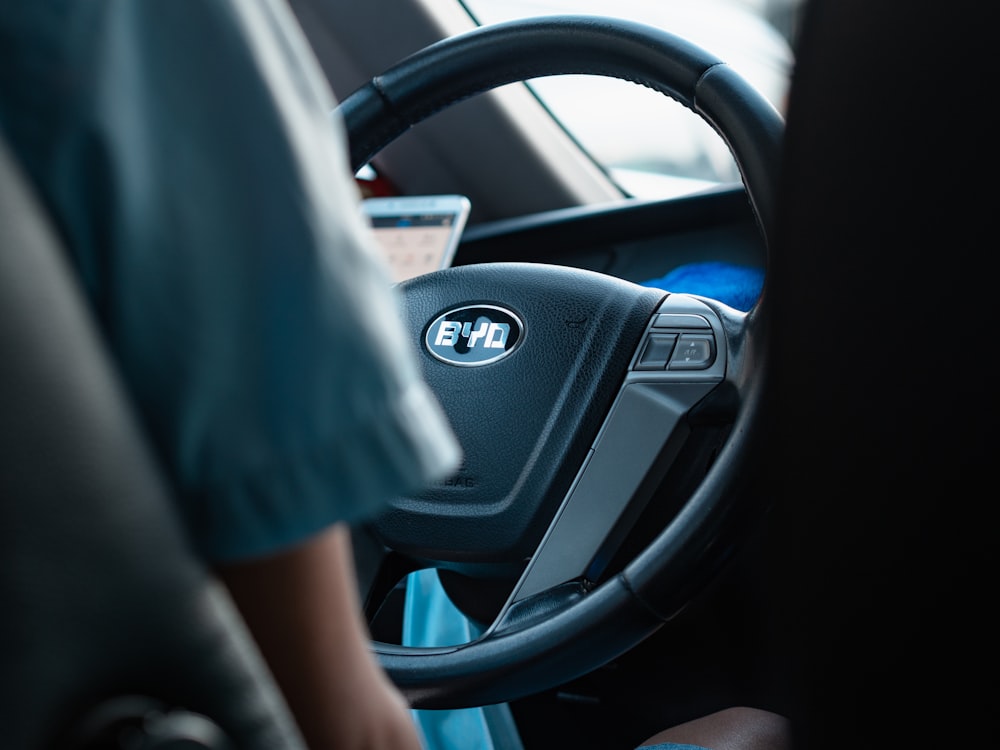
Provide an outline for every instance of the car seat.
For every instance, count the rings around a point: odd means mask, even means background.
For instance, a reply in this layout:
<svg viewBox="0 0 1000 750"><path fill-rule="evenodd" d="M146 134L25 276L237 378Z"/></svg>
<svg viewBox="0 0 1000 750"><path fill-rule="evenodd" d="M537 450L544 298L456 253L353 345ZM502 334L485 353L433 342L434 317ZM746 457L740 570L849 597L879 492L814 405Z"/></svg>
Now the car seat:
<svg viewBox="0 0 1000 750"><path fill-rule="evenodd" d="M303 746L288 713L232 603L189 548L173 509L168 488L119 382L59 244L58 236L6 146L0 143L0 480L0 745L11 750L119 748L118 738L127 732L136 748L295 748Z"/></svg>
<svg viewBox="0 0 1000 750"><path fill-rule="evenodd" d="M774 637L768 648L796 723L798 748L974 746L988 741L994 709L974 673L990 681L996 670L996 538L991 521L996 494L997 392L992 356L996 285L990 258L996 245L992 153L997 132L985 84L998 69L986 6L973 2L812 1L803 17L787 114L786 140L771 269L763 292L770 318L769 392L771 436L758 464L762 490L775 498L765 590L772 592L760 615Z"/></svg>

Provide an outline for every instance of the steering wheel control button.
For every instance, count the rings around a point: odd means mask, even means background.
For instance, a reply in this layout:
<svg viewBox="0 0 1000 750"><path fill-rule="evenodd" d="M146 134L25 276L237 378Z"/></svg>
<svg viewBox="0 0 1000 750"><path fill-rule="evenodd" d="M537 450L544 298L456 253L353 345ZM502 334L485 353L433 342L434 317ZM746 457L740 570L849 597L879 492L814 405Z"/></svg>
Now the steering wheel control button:
<svg viewBox="0 0 1000 750"><path fill-rule="evenodd" d="M449 310L435 318L429 325L424 336L424 345L428 352L438 360L460 367L471 367L485 365L499 360L511 354L523 338L524 327L519 317L512 310L492 305L468 305Z"/></svg>
<svg viewBox="0 0 1000 750"><path fill-rule="evenodd" d="M699 315L687 314L659 313L655 318L653 324L653 328L711 329L711 326L707 319Z"/></svg>
<svg viewBox="0 0 1000 750"><path fill-rule="evenodd" d="M682 334L669 362L669 370L699 370L708 368L714 360L714 340L711 335L701 334Z"/></svg>
<svg viewBox="0 0 1000 750"><path fill-rule="evenodd" d="M677 334L650 333L647 337L644 347L635 366L636 370L664 370L676 345Z"/></svg>
<svg viewBox="0 0 1000 750"><path fill-rule="evenodd" d="M702 301L681 293L674 293L667 297L651 317L644 335L633 358L627 382L663 382L670 383L719 382L724 378L727 365L727 343L725 329L717 312Z"/></svg>

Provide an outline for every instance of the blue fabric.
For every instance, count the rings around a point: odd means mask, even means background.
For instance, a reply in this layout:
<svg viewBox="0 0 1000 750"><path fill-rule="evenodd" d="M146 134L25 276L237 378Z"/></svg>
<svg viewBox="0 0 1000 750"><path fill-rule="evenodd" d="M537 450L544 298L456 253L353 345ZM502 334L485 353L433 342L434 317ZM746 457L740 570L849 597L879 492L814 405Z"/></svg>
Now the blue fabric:
<svg viewBox="0 0 1000 750"><path fill-rule="evenodd" d="M645 286L662 289L666 291L691 294L710 297L738 310L746 312L751 308L758 298L762 289L764 278L763 269L722 262L703 262L681 265L662 277L641 282Z"/></svg>
<svg viewBox="0 0 1000 750"><path fill-rule="evenodd" d="M403 619L402 645L424 647L456 645L469 642L480 635L478 630L451 602L441 585L436 570L429 569L413 572L407 577ZM497 748L482 708L475 708L452 710L412 710L413 715L422 735L426 750L514 750L510 748Z"/></svg>

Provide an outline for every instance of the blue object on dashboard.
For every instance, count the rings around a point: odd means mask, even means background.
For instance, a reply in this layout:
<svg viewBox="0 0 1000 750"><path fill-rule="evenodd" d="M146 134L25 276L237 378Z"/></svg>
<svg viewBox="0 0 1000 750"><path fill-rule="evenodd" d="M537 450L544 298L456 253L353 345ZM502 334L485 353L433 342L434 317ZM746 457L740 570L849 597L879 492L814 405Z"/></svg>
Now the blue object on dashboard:
<svg viewBox="0 0 1000 750"><path fill-rule="evenodd" d="M713 298L731 307L746 312L753 306L760 294L764 279L764 269L723 262L699 262L679 266L660 278L639 282L644 286L662 289L666 291L699 295Z"/></svg>

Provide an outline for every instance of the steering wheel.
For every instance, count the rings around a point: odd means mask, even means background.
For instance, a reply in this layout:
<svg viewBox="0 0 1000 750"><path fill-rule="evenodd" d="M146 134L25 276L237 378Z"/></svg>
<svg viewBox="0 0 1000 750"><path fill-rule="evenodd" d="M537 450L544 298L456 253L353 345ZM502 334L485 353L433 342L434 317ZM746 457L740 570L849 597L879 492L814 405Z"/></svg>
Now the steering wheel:
<svg viewBox="0 0 1000 750"><path fill-rule="evenodd" d="M415 648L374 641L379 660L415 708L455 708L508 701L562 684L617 658L650 635L690 600L730 556L746 526L763 508L740 486L762 420L761 385L765 375L765 296L746 314L709 299L654 290L599 273L539 263L486 263L457 266L399 284L414 345L421 351L425 377L438 395L464 450L464 464L454 477L417 495L397 498L371 528L386 550L381 572L368 596L371 611L404 571L435 566L454 602L484 624L485 633L471 643L439 648ZM741 171L747 195L765 240L771 221L784 122L773 106L721 60L672 34L640 24L595 16L553 16L487 26L434 44L398 63L344 99L336 110L346 123L353 167L359 168L410 127L457 102L505 84L553 74L595 74L634 81L672 97L705 119L729 146Z"/></svg>

